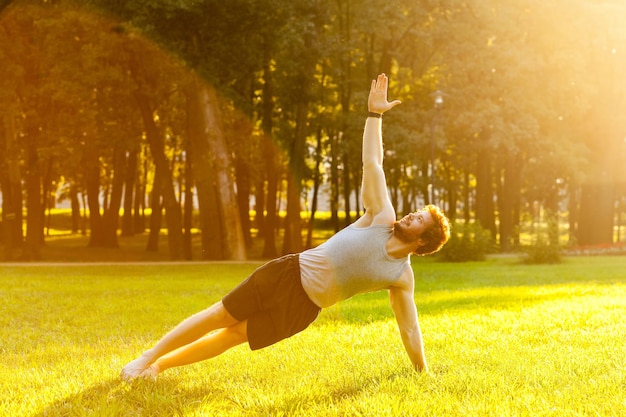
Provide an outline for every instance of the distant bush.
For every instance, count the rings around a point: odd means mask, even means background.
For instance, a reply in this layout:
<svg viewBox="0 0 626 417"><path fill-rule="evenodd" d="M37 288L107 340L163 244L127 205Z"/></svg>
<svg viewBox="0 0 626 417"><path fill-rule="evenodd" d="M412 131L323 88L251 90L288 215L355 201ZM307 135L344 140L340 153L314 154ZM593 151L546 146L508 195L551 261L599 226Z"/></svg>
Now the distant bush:
<svg viewBox="0 0 626 417"><path fill-rule="evenodd" d="M523 261L528 264L551 264L560 263L562 259L561 249L558 243L558 221L556 217L548 214L547 227L547 237L539 231L538 232L532 244L527 251L527 255Z"/></svg>
<svg viewBox="0 0 626 417"><path fill-rule="evenodd" d="M492 246L492 240L491 233L481 227L477 224L460 224L458 223L453 226L450 239L442 249L440 253L440 260L447 262L455 262L484 261Z"/></svg>
<svg viewBox="0 0 626 417"><path fill-rule="evenodd" d="M528 264L551 264L560 263L562 259L559 245L551 243L542 236L538 236L530 247L529 246L526 252L526 257L522 260Z"/></svg>

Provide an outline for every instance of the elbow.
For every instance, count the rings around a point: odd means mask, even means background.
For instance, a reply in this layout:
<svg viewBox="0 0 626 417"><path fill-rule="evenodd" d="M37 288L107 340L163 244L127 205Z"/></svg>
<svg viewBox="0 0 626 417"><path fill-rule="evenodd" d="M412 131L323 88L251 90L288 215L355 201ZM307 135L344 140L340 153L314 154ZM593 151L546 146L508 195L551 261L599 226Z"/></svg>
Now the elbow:
<svg viewBox="0 0 626 417"><path fill-rule="evenodd" d="M380 159L373 157L365 158L365 156L362 160L363 169L364 171L378 169L382 168L382 162Z"/></svg>

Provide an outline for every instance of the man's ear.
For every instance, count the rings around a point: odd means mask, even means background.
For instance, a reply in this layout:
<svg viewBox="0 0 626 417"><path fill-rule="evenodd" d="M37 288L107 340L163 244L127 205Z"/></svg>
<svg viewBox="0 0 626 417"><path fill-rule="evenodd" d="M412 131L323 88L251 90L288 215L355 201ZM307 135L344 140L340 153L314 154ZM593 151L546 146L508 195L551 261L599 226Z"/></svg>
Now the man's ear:
<svg viewBox="0 0 626 417"><path fill-rule="evenodd" d="M415 241L415 243L412 252L410 253L414 255L418 255L420 254L419 249L423 246L425 245L425 241L421 238L417 238Z"/></svg>

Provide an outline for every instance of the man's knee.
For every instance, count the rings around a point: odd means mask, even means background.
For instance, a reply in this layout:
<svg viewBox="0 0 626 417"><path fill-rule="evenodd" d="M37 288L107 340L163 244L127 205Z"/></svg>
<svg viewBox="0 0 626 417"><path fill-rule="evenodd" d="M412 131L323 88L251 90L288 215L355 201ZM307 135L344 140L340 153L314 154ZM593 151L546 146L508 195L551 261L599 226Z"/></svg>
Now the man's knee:
<svg viewBox="0 0 626 417"><path fill-rule="evenodd" d="M247 331L247 320L238 323L223 330L228 334L228 335L234 343L238 344L246 342L248 340Z"/></svg>

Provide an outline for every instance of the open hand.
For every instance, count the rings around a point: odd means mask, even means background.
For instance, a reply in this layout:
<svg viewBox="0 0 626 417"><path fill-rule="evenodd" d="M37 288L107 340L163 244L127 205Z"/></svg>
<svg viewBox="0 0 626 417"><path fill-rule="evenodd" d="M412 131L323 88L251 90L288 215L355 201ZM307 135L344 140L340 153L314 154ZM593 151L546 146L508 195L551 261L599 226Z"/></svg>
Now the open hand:
<svg viewBox="0 0 626 417"><path fill-rule="evenodd" d="M388 82L388 78L384 73L379 75L376 80L372 80L368 101L368 111L381 114L401 103L400 99L389 102L387 98Z"/></svg>

